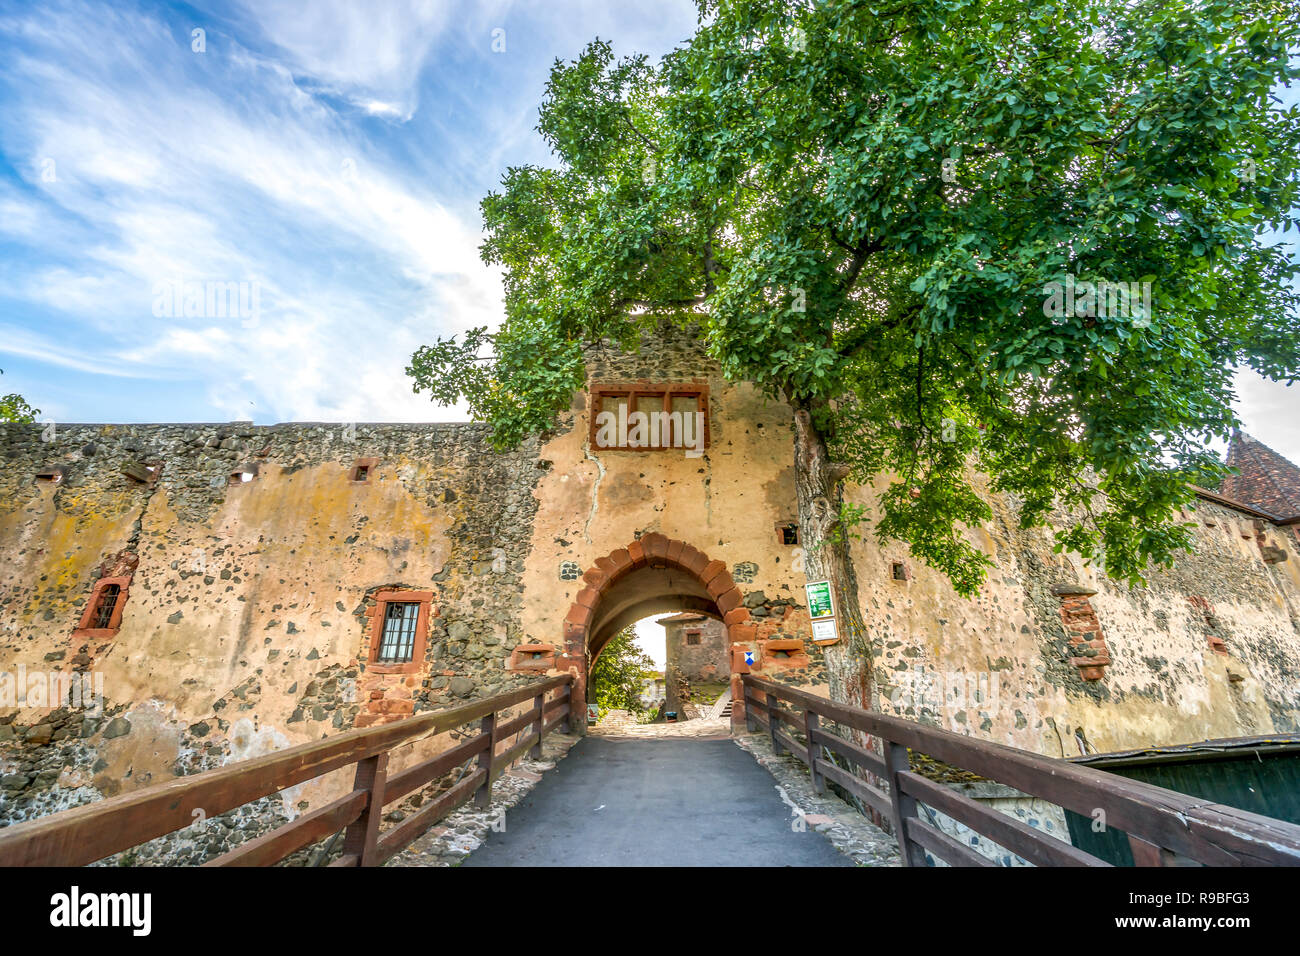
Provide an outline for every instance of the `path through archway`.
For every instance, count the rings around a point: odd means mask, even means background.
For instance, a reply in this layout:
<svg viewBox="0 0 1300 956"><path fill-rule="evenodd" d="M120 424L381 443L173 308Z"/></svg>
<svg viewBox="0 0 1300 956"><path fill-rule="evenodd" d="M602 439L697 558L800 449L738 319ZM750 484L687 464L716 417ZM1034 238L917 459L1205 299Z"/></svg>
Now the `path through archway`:
<svg viewBox="0 0 1300 956"><path fill-rule="evenodd" d="M685 542L652 532L596 561L582 576L586 586L578 593L564 621L562 639L563 652L557 665L574 673L573 703L577 726L585 728L586 682L589 663L613 635L637 620L658 613L693 610L722 618L730 642L750 636L743 630L750 621L749 610L743 606L742 595L725 563ZM734 651L731 655L730 678L734 703L732 713L733 726L744 722L743 697L738 691L739 674L743 667Z"/></svg>

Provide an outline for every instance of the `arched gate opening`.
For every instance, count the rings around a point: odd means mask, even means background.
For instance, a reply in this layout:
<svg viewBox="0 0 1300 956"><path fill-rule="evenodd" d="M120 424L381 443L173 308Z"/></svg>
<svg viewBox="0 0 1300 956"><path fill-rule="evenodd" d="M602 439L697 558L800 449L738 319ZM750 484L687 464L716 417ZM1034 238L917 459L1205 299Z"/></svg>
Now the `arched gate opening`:
<svg viewBox="0 0 1300 956"><path fill-rule="evenodd" d="M557 665L574 673L573 704L577 725L585 728L586 684L590 663L619 630L649 615L675 611L695 611L720 618L726 628L728 641L733 644L730 671L733 727L744 721L743 696L739 688L739 675L745 670L743 649L734 649L734 643L753 639L749 611L743 605L743 597L725 563L680 540L650 532L632 543L596 560L583 576L585 586L577 595L563 623L562 654Z"/></svg>

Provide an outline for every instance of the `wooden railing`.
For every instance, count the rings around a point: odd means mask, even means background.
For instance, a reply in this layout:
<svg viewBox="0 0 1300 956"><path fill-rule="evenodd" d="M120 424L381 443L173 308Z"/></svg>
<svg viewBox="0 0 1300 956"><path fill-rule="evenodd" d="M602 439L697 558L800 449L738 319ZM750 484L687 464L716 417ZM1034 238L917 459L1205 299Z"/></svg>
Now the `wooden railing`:
<svg viewBox="0 0 1300 956"><path fill-rule="evenodd" d="M1236 809L1097 770L846 705L751 675L744 675L745 713L751 732L760 724L768 730L775 754L789 753L806 764L818 793L831 781L890 821L905 866L926 866L925 850L952 866L993 866L995 862L920 817L917 804L924 804L1037 866L1107 866L1111 864L915 772L909 753L924 755L1072 811L1127 834L1136 866L1160 866L1196 863L1217 866L1300 866L1300 826ZM869 736L875 743L867 748L827 730L823 719ZM866 775L859 775L827 758L830 753Z"/></svg>
<svg viewBox="0 0 1300 956"><path fill-rule="evenodd" d="M77 866L91 863L193 824L196 814L206 819L347 766L356 765L353 789L345 795L207 862L207 866L254 866L271 864L344 829L342 855L329 866L373 866L382 864L472 796L482 807L490 803L492 783L527 750L540 759L542 739L554 730L570 728L572 675L562 675L493 697L367 729L356 730L0 829L0 866ZM460 727L480 720L480 732L432 758L389 776L386 768L392 750ZM450 788L380 835L378 828L384 807L473 760L474 768ZM498 713L532 699L534 707L517 717L499 723Z"/></svg>

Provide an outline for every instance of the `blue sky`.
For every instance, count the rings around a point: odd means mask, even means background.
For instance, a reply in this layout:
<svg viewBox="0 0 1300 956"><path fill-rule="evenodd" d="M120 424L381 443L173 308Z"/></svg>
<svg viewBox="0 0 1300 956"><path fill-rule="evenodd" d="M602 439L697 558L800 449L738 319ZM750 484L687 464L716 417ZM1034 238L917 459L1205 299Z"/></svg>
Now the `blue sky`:
<svg viewBox="0 0 1300 956"><path fill-rule="evenodd" d="M663 53L693 33L696 9L688 0L589 0L438 2L252 0L227 4L0 3L0 369L0 393L18 391L54 421L422 421L460 417L413 394L403 370L413 350L439 336L500 320L500 275L480 262L478 202L510 164L548 162L547 150L533 128L547 73L555 57L572 58L595 35L614 41L617 52ZM1242 375L1240 411L1255 436L1300 462L1295 392ZM252 308L240 316L191 315L159 303L159 291L215 282L239 284Z"/></svg>
<svg viewBox="0 0 1300 956"><path fill-rule="evenodd" d="M459 417L414 394L403 370L413 350L437 336L500 320L500 274L481 263L479 201L510 164L547 162L547 150L533 128L549 68L556 57L571 58L596 34L613 40L620 50L661 54L691 34L696 14L688 0L635 4L600 2L254 2L243 4L0 4L0 369L0 392L18 391L55 421L420 421ZM159 308L158 291L209 281L242 283L248 310L240 317L199 317Z"/></svg>

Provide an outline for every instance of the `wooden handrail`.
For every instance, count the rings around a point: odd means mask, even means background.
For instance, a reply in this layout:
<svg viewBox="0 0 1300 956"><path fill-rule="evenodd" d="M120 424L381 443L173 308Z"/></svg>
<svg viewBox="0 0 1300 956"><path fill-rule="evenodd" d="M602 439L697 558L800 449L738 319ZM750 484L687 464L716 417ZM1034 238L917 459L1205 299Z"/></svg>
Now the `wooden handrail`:
<svg viewBox="0 0 1300 956"><path fill-rule="evenodd" d="M475 720L491 721L499 711L532 700L535 708L510 725L532 726L524 739L536 748L547 733L569 725L572 675L566 674L538 681L518 690L371 728L351 731L0 829L0 866L83 866L191 825L198 810L206 819L352 764L359 768L352 792L210 861L206 865L268 865L346 826L348 833L340 865L377 865L400 850L471 795L473 788L449 802L450 790L379 839L377 828L383 807L473 758L488 770L479 784L485 794L492 781L523 753L519 745L500 755L488 746L492 738L477 735L388 779L386 770L388 755L396 748L453 730ZM538 706L548 692L559 690L556 699Z"/></svg>
<svg viewBox="0 0 1300 956"><path fill-rule="evenodd" d="M771 736L775 753L788 752L808 766L819 793L828 779L891 820L905 865L925 865L925 850L952 865L987 865L990 861L918 816L917 803L942 813L1036 865L1105 866L1109 863L913 772L908 751L919 753L1088 817L1103 811L1107 825L1127 833L1137 865L1166 865L1179 856L1205 865L1300 865L1300 826L1200 799L1113 774L848 705L752 675L744 675L745 713L751 732L761 725ZM823 721L836 723L868 735L880 744L882 754L827 731ZM862 777L821 756L823 748L864 773ZM803 743L786 731L783 724L803 731ZM802 715L779 705L779 701L801 709Z"/></svg>

